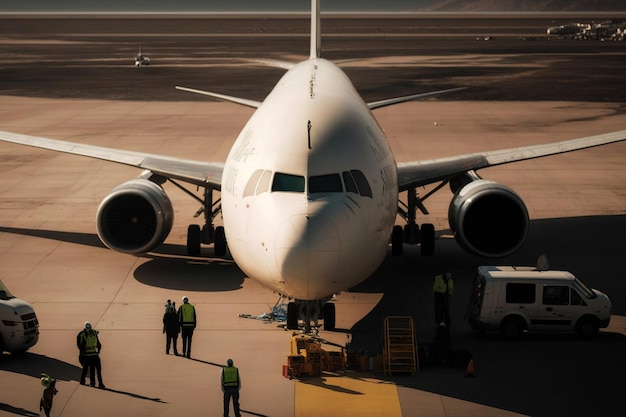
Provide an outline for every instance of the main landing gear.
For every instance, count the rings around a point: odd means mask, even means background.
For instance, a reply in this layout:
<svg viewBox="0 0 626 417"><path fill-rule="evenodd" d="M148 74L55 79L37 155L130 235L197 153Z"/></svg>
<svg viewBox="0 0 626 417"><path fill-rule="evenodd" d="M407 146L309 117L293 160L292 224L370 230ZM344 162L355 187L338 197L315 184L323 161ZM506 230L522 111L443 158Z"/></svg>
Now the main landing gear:
<svg viewBox="0 0 626 417"><path fill-rule="evenodd" d="M401 225L394 225L391 238L392 250L392 255L397 256L402 255L404 243L409 244L421 244L421 256L430 256L434 255L435 249L435 229L433 224L429 223L422 224L421 230L416 221L416 216L417 210L421 211L424 215L430 214L423 203L426 199L448 183L444 181L423 197L420 198L415 188L407 189L407 201L405 205L402 201L398 201L398 213L407 223L403 229Z"/></svg>
<svg viewBox="0 0 626 417"><path fill-rule="evenodd" d="M169 181L184 192L196 200L201 203L201 208L193 215L196 218L203 214L204 220L204 225L192 224L188 226L187 235L187 253L191 256L199 256L201 253L201 245L214 243L214 248L215 256L224 256L227 250L227 246L225 234L223 226L214 227L214 220L221 211L221 199L213 200L213 189L208 187L204 189L204 193L203 200L171 179Z"/></svg>

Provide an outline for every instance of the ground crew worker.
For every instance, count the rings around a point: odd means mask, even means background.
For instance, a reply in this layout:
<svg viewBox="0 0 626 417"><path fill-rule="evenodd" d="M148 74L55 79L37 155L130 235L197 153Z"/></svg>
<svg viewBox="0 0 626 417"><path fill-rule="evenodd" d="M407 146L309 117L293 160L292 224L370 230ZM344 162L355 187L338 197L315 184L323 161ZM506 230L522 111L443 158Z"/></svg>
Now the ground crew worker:
<svg viewBox="0 0 626 417"><path fill-rule="evenodd" d="M40 412L43 410L45 413L46 417L50 417L50 413L53 403L53 398L58 392L55 386L57 380L44 373L41 373L41 383L44 388L40 402Z"/></svg>
<svg viewBox="0 0 626 417"><path fill-rule="evenodd" d="M224 417L229 417L229 411L230 399L232 398L235 417L240 417L239 398L239 391L241 387L241 381L238 368L233 366L233 359L227 359L227 366L223 368L221 378L221 384L224 395Z"/></svg>
<svg viewBox="0 0 626 417"><path fill-rule="evenodd" d="M450 325L449 304L449 299L453 292L454 287L451 273L446 271L445 275L440 274L435 277L433 288L435 307L435 319L436 323L444 322L449 330Z"/></svg>
<svg viewBox="0 0 626 417"><path fill-rule="evenodd" d="M176 308L175 304L171 300L167 300L167 304L165 306L165 312L163 318L163 333L166 334L166 354L170 355L169 354L171 345L173 344L173 350L175 355L179 356L177 348L177 341L180 330Z"/></svg>
<svg viewBox="0 0 626 417"><path fill-rule="evenodd" d="M101 370L101 363L99 355L102 347L98 335L98 331L92 328L91 322L85 322L84 329L77 336L77 344L79 351L79 359L83 367L80 380L80 385L85 385L85 380L88 368L90 372L90 385L95 387L95 374L97 374L99 388L106 388L102 381Z"/></svg>
<svg viewBox="0 0 626 417"><path fill-rule="evenodd" d="M197 323L195 307L191 304L190 304L187 296L182 296L183 304L178 308L178 315L179 325L181 329L182 337L182 355L190 358L191 349L193 333Z"/></svg>

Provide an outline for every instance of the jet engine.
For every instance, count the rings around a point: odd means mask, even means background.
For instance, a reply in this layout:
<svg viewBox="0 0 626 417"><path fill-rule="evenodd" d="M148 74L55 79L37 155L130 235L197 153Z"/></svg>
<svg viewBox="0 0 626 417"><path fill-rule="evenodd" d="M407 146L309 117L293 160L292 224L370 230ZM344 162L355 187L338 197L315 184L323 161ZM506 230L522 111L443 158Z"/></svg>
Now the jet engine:
<svg viewBox="0 0 626 417"><path fill-rule="evenodd" d="M148 252L163 242L170 232L174 217L171 201L160 186L146 179L135 179L124 183L115 188L111 192L101 203L98 209L96 219L98 236L105 245L111 249L124 253L137 254Z"/></svg>
<svg viewBox="0 0 626 417"><path fill-rule="evenodd" d="M512 189L496 182L482 179L478 179L465 184L456 192L450 205L448 215L450 227L459 245L468 252L483 257L503 257L511 254L518 250L526 239L529 223L528 211L523 201Z"/></svg>

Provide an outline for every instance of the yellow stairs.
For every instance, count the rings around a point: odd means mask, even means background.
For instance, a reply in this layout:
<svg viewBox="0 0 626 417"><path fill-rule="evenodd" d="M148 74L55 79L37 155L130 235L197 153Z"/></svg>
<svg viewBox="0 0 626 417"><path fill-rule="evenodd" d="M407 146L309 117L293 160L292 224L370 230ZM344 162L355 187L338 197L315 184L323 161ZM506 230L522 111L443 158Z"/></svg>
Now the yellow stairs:
<svg viewBox="0 0 626 417"><path fill-rule="evenodd" d="M384 323L384 331L383 366L385 375L391 375L395 373L406 373L415 374L419 368L418 359L416 352L416 344L413 320L411 316L390 316L385 318Z"/></svg>

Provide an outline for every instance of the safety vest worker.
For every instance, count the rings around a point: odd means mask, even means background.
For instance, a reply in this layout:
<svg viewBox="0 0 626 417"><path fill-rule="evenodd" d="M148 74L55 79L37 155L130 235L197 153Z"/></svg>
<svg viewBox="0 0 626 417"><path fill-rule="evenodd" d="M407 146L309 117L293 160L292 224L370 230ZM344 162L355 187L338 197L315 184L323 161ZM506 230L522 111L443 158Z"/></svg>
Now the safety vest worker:
<svg viewBox="0 0 626 417"><path fill-rule="evenodd" d="M179 307L178 316L179 314L179 324L184 327L196 327L196 314L194 306L192 304L188 303L188 299L183 298L184 303Z"/></svg>
<svg viewBox="0 0 626 417"><path fill-rule="evenodd" d="M446 273L444 278L442 274L435 276L434 284L433 288L433 292L441 294L445 294L452 295L454 287L452 278L450 273Z"/></svg>
<svg viewBox="0 0 626 417"><path fill-rule="evenodd" d="M228 366L223 368L223 385L225 388L230 387L239 387L239 381L238 368L233 366Z"/></svg>
<svg viewBox="0 0 626 417"><path fill-rule="evenodd" d="M241 387L241 382L238 370L238 368L234 366L232 358L227 360L227 366L223 367L221 378L222 390L224 394L224 416L229 416L229 405L232 398L235 417L241 417L239 402L239 391Z"/></svg>
<svg viewBox="0 0 626 417"><path fill-rule="evenodd" d="M86 322L84 330L79 333L77 340L77 344L80 351L81 355L86 356L98 356L101 345L98 336L98 332L94 330L89 322Z"/></svg>
<svg viewBox="0 0 626 417"><path fill-rule="evenodd" d="M98 354L98 335L93 331L83 333L84 344L85 348L84 352L85 356L92 356Z"/></svg>

